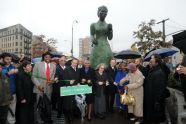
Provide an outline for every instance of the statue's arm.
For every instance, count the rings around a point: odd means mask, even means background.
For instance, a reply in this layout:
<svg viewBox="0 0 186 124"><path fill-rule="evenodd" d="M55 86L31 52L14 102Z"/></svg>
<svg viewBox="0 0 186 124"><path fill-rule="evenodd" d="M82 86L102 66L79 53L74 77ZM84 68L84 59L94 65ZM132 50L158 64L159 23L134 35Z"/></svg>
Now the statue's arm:
<svg viewBox="0 0 186 124"><path fill-rule="evenodd" d="M94 24L95 23L91 24L90 28L90 32L91 40L92 44L97 45L97 42L95 38L95 28Z"/></svg>
<svg viewBox="0 0 186 124"><path fill-rule="evenodd" d="M107 36L108 34L108 38L110 41L113 37L113 33L112 24L108 24L108 32Z"/></svg>

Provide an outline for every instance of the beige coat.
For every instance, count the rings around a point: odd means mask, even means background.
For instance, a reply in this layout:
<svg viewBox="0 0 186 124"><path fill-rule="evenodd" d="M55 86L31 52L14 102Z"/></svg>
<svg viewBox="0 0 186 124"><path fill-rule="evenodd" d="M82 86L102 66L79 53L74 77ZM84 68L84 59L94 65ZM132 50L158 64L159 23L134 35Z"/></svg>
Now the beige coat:
<svg viewBox="0 0 186 124"><path fill-rule="evenodd" d="M127 85L128 87L128 92L129 94L134 96L135 98L136 104L133 106L128 106L129 113L133 113L135 116L139 117L143 117L143 95L144 97L143 89L144 77L142 73L138 70L136 72L132 73L130 73L124 78L120 81L122 83L126 81L127 80L129 80L129 84Z"/></svg>
<svg viewBox="0 0 186 124"><path fill-rule="evenodd" d="M43 86L44 88L44 93L49 94L51 94L52 90L52 84L48 85L46 82L46 73L45 66L45 62L38 62L40 63L36 63L33 69L32 80L35 85L34 88L34 93L40 93L38 94L42 93L37 89L37 86ZM56 66L54 64L50 63L50 76L51 78L49 79L54 80L55 70L56 72Z"/></svg>

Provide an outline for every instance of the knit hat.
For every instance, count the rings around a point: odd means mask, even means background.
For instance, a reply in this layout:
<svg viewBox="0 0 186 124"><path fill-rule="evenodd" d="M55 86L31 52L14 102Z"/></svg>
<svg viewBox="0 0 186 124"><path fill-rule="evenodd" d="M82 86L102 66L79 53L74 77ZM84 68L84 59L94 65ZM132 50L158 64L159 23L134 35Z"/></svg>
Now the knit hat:
<svg viewBox="0 0 186 124"><path fill-rule="evenodd" d="M137 70L136 64L134 63L129 63L127 67L129 70L133 71Z"/></svg>

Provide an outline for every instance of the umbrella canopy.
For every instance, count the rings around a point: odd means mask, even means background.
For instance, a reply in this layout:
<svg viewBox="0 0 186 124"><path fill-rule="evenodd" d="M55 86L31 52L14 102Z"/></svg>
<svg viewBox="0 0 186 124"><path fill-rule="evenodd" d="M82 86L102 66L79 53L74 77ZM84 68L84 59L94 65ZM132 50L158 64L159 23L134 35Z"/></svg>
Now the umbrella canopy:
<svg viewBox="0 0 186 124"><path fill-rule="evenodd" d="M186 46L185 48L186 44L186 31L184 31L175 35L173 35L173 46L174 46L178 48L186 54Z"/></svg>
<svg viewBox="0 0 186 124"><path fill-rule="evenodd" d="M161 49L157 49L150 52L144 57L144 61L149 61L150 60L152 55L154 54L158 54L162 57L166 57L171 56L176 53L180 51L179 50L171 48L159 48Z"/></svg>
<svg viewBox="0 0 186 124"><path fill-rule="evenodd" d="M61 52L52 52L50 53L54 56L52 57L56 57L60 58L62 55L62 53Z"/></svg>
<svg viewBox="0 0 186 124"><path fill-rule="evenodd" d="M131 59L140 58L141 56L141 54L135 51L129 50L124 50L120 52L116 54L115 53L115 58L122 59Z"/></svg>
<svg viewBox="0 0 186 124"><path fill-rule="evenodd" d="M19 63L20 58L15 54L14 53L10 53L12 57L12 61L15 63Z"/></svg>

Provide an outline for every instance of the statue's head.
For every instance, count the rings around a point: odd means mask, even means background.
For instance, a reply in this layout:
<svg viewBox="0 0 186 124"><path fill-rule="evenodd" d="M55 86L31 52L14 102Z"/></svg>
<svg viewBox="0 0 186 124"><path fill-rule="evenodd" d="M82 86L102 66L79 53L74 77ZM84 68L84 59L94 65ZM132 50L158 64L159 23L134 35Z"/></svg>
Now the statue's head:
<svg viewBox="0 0 186 124"><path fill-rule="evenodd" d="M98 10L97 14L101 21L105 21L104 20L107 15L108 10L106 6L102 5L104 6L100 6L98 9Z"/></svg>

